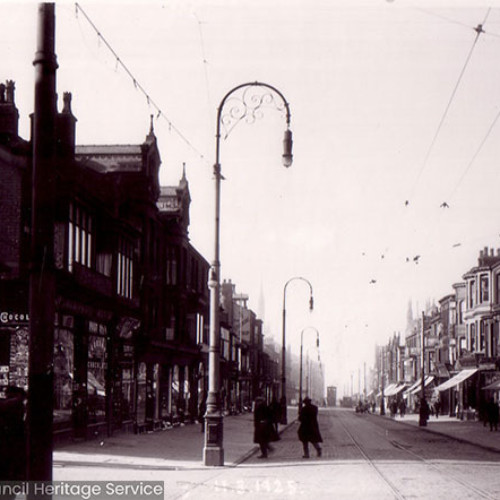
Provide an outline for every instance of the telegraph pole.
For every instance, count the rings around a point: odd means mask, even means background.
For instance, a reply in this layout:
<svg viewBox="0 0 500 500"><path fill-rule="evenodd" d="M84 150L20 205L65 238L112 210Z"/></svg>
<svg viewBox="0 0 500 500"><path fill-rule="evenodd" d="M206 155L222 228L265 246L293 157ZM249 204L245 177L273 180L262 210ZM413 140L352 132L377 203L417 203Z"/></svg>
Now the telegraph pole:
<svg viewBox="0 0 500 500"><path fill-rule="evenodd" d="M33 63L35 68L35 109L33 119L33 139L32 205L29 298L30 323L28 401L27 410L27 465L28 481L52 481L53 372L53 360L55 301L54 251L55 169L56 80L57 63L55 53L55 3L41 3L38 7L38 30L37 49ZM38 495L37 498L52 498Z"/></svg>

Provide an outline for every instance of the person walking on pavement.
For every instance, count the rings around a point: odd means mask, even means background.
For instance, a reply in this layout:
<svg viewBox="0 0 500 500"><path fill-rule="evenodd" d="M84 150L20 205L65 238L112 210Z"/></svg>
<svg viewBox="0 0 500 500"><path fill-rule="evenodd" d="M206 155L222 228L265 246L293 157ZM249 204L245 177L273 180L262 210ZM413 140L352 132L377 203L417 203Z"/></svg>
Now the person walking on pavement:
<svg viewBox="0 0 500 500"><path fill-rule="evenodd" d="M436 418L438 418L440 413L441 404L439 399L437 399L434 403L434 410Z"/></svg>
<svg viewBox="0 0 500 500"><path fill-rule="evenodd" d="M303 446L303 458L309 458L309 442L313 445L317 452L319 458L322 454L322 450L319 443L323 442L319 429L318 418L318 407L314 405L309 397L304 398L304 406L300 409L299 418L300 423L298 431L298 437Z"/></svg>
<svg viewBox="0 0 500 500"><path fill-rule="evenodd" d="M399 408L400 416L402 419L405 415L406 411L406 403L404 399L401 399L400 403L399 404Z"/></svg>
<svg viewBox="0 0 500 500"><path fill-rule="evenodd" d="M490 427L490 431L493 431L493 428L496 432L498 430L499 412L499 410L498 403L492 398L487 405L487 412L488 422Z"/></svg>
<svg viewBox="0 0 500 500"><path fill-rule="evenodd" d="M270 413L269 408L266 404L264 398L259 396L255 399L254 418L254 442L259 444L261 454L258 458L268 458L268 452L273 450L272 449L269 444L272 438L273 425L272 421L272 417Z"/></svg>
<svg viewBox="0 0 500 500"><path fill-rule="evenodd" d="M281 406L279 402L277 400L274 396L269 406L270 413L272 418L272 421L276 435L278 435L278 425L280 421L281 415ZM278 438L279 440L279 435Z"/></svg>

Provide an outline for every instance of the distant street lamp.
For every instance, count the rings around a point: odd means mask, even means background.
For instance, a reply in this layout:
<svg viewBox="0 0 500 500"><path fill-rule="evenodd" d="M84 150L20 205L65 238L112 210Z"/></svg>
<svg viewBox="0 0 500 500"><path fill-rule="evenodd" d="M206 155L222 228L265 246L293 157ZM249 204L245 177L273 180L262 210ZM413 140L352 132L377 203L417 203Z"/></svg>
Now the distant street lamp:
<svg viewBox="0 0 500 500"><path fill-rule="evenodd" d="M207 399L207 410L205 418L205 431L204 464L212 466L224 466L223 433L223 415L219 393L220 387L220 327L219 323L220 291L220 186L222 178L220 160L220 149L221 125L225 127L227 137L233 128L242 120L252 123L260 117L264 108L273 106L275 110L286 112L286 129L283 143L284 149L282 158L285 168L292 165L292 133L290 129L290 113L289 106L282 93L272 86L262 82L253 82L239 85L230 90L223 98L218 108L216 130L216 157L214 166L215 188L215 241L214 258L211 267L208 285L210 289L209 351L208 355L209 373L208 377L209 387ZM230 103L228 111L224 114L224 105ZM240 97L235 94L242 89ZM275 100L276 95L280 98L281 102Z"/></svg>
<svg viewBox="0 0 500 500"><path fill-rule="evenodd" d="M290 279L284 284L283 299L282 322L282 381L280 405L281 407L281 415L280 424L287 424L287 409L286 386L286 290L289 283L295 280L300 280L308 284L310 289L310 294L309 307L311 312L313 309L313 291L311 283L305 278L298 276Z"/></svg>
<svg viewBox="0 0 500 500"><path fill-rule="evenodd" d="M309 327L304 328L301 332L300 356L299 384L299 413L303 405L302 404L303 400L302 399L303 386L302 382L303 378L303 335L306 330L311 329L316 332L316 345L319 350L319 331L314 327L309 326Z"/></svg>
<svg viewBox="0 0 500 500"><path fill-rule="evenodd" d="M384 392L385 364L385 346L381 346L381 392L380 411L380 415L384 416L385 414L385 402L384 398L385 398Z"/></svg>

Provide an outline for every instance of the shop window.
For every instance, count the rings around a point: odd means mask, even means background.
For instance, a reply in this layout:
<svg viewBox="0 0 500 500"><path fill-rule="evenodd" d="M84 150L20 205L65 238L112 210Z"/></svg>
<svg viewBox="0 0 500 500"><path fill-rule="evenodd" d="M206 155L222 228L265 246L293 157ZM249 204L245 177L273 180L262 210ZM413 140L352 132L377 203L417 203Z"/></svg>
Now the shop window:
<svg viewBox="0 0 500 500"><path fill-rule="evenodd" d="M74 359L74 340L72 331L66 329L56 328L54 333L54 424L71 420L73 385Z"/></svg>
<svg viewBox="0 0 500 500"><path fill-rule="evenodd" d="M138 365L137 386L137 422L141 423L145 422L146 418L146 385L147 380L146 373L146 363L143 362Z"/></svg>
<svg viewBox="0 0 500 500"><path fill-rule="evenodd" d="M175 365L173 369L172 378L172 401L171 410L173 415L178 415L179 411L179 402L181 394L179 365Z"/></svg>
<svg viewBox="0 0 500 500"><path fill-rule="evenodd" d="M121 392L122 390L121 412L122 420L124 421L133 419L134 409L134 382L133 367L127 367L122 369L122 379Z"/></svg>
<svg viewBox="0 0 500 500"><path fill-rule="evenodd" d="M97 422L105 420L106 381L107 359L106 335L107 331L105 325L89 321L88 330L89 330L88 343L87 385L89 422Z"/></svg>

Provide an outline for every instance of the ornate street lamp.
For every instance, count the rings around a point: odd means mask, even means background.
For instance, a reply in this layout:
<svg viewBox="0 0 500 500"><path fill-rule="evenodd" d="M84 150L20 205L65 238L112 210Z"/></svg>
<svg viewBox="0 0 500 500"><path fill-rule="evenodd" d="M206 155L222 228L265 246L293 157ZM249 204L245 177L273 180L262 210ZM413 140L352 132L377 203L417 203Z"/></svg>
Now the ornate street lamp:
<svg viewBox="0 0 500 500"><path fill-rule="evenodd" d="M303 383L302 385L303 375L303 335L306 330L311 329L316 332L316 345L319 350L319 331L314 327L310 326L305 328L301 331L300 359L299 382L299 413L303 405L302 404L303 400L302 399ZM319 359L319 354L318 357Z"/></svg>
<svg viewBox="0 0 500 500"><path fill-rule="evenodd" d="M214 258L211 267L208 285L210 290L209 351L208 355L209 371L209 386L205 424L204 465L219 466L224 465L223 435L223 416L219 392L220 388L220 362L219 358L220 342L219 310L220 304L220 187L222 177L220 159L221 125L225 130L225 139L239 122L244 120L248 123L252 123L262 116L263 110L270 107L286 113L286 127L284 139L284 150L282 160L285 167L291 166L293 158L292 153L292 133L290 129L290 113L289 106L282 93L272 86L261 82L252 82L239 85L230 90L223 98L218 108L216 130L216 157L214 166L215 188L215 239Z"/></svg>
<svg viewBox="0 0 500 500"><path fill-rule="evenodd" d="M311 312L313 309L313 291L311 283L305 278L298 276L290 279L284 284L283 299L282 322L282 381L280 405L281 407L281 415L280 424L287 424L287 409L286 386L286 293L287 287L293 280L300 280L308 284L310 291L309 307Z"/></svg>

